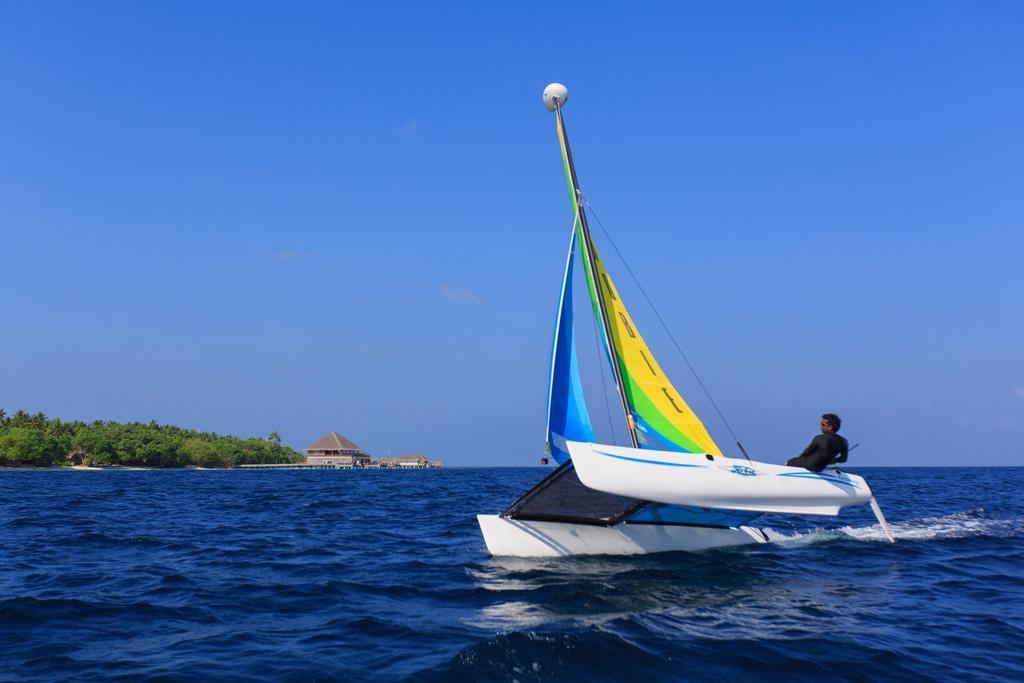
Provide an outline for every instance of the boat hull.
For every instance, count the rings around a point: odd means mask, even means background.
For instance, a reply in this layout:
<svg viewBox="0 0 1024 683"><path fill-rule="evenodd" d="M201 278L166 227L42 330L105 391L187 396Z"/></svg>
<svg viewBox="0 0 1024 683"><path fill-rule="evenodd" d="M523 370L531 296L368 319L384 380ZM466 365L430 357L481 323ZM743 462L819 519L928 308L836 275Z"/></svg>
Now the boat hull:
<svg viewBox="0 0 1024 683"><path fill-rule="evenodd" d="M556 522L515 520L496 515L481 515L477 517L488 551L495 556L528 557L559 557L579 555L631 555L675 551L693 552L715 548L770 542L770 537L760 530L745 526L729 528L622 522L613 526L603 526Z"/></svg>
<svg viewBox="0 0 1024 683"><path fill-rule="evenodd" d="M754 461L697 454L636 449L608 445L568 442L567 446L580 481L587 487L607 493L668 504L720 509L803 515L837 515L842 507L869 503L873 495L866 481L858 476L836 471L814 473L802 468L788 467Z"/></svg>

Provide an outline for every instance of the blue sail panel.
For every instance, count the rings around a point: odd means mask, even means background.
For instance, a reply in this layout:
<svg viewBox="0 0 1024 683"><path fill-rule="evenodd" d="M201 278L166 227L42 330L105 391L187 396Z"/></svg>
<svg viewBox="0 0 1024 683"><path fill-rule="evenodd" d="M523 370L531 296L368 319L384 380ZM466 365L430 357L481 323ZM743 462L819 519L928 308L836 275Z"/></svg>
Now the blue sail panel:
<svg viewBox="0 0 1024 683"><path fill-rule="evenodd" d="M565 440L588 442L596 441L582 389L574 337L572 290L576 235L574 230L570 243L554 332L549 386L547 428L547 444L551 455L559 465L570 458L565 445Z"/></svg>

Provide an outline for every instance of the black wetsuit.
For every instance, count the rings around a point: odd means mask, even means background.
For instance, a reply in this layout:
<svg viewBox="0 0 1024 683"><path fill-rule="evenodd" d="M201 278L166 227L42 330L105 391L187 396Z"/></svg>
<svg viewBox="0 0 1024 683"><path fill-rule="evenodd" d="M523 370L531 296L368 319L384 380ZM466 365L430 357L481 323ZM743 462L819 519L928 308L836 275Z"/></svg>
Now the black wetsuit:
<svg viewBox="0 0 1024 683"><path fill-rule="evenodd" d="M834 433L822 433L812 439L811 443L800 455L789 460L786 464L791 467L802 467L814 472L820 472L828 465L834 462L846 462L848 454L848 443L846 439Z"/></svg>

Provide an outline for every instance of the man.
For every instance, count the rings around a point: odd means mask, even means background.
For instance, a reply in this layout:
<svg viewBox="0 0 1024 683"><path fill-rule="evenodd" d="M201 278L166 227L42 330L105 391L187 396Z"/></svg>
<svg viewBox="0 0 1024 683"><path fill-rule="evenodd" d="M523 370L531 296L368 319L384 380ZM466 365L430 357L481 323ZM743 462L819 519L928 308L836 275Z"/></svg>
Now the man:
<svg viewBox="0 0 1024 683"><path fill-rule="evenodd" d="M820 424L821 434L813 438L810 444L800 455L789 460L786 465L792 467L801 467L814 472L820 472L828 465L838 462L846 462L848 454L848 441L837 433L841 424L840 418L836 414L828 413L822 415Z"/></svg>

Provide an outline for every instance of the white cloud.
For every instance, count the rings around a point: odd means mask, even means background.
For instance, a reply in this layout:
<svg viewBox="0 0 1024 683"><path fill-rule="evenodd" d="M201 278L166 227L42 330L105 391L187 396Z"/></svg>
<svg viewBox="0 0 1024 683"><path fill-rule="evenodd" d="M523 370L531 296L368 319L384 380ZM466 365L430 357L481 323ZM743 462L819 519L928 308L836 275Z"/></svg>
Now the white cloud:
<svg viewBox="0 0 1024 683"><path fill-rule="evenodd" d="M275 262L283 264L295 262L299 257L299 252L292 250L283 250L274 253L272 257Z"/></svg>
<svg viewBox="0 0 1024 683"><path fill-rule="evenodd" d="M474 292L468 289L456 288L450 286L446 283L440 284L440 291L443 297L450 302L458 304L475 302L479 300L479 296Z"/></svg>

